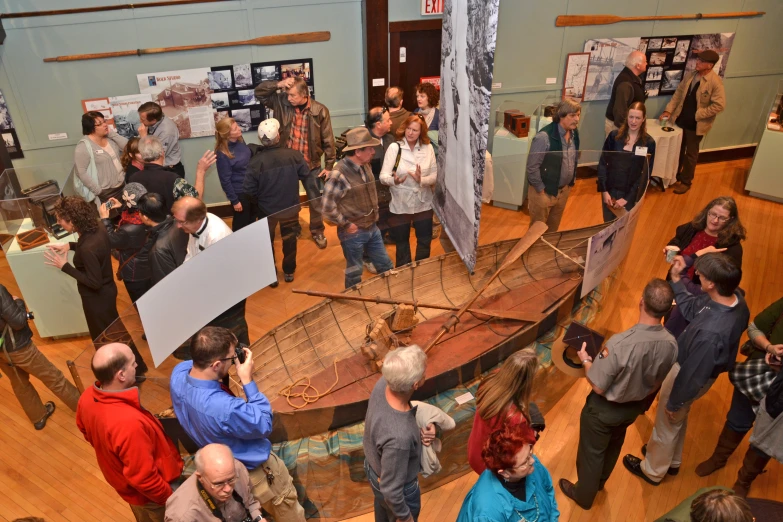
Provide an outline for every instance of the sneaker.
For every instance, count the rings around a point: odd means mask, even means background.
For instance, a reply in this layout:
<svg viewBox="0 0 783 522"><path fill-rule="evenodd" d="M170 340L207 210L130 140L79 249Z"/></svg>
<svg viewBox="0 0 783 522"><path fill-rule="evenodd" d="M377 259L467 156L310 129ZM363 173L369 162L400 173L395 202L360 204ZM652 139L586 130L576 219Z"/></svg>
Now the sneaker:
<svg viewBox="0 0 783 522"><path fill-rule="evenodd" d="M45 426L48 419L53 413L55 410L55 406L54 402L50 401L45 403L45 407L46 413L42 419L34 423L34 428L37 430L42 430Z"/></svg>
<svg viewBox="0 0 783 522"><path fill-rule="evenodd" d="M678 182L673 190L675 194L683 194L687 192L690 188L690 185Z"/></svg>
<svg viewBox="0 0 783 522"><path fill-rule="evenodd" d="M286 283L290 283L294 281L294 274L284 274L284 280Z"/></svg>
<svg viewBox="0 0 783 522"><path fill-rule="evenodd" d="M313 234L312 237L314 241L319 249L325 249L327 246L327 241L324 235L322 234Z"/></svg>
<svg viewBox="0 0 783 522"><path fill-rule="evenodd" d="M371 273L373 274L377 274L377 270L372 262L364 261L363 264L365 269Z"/></svg>

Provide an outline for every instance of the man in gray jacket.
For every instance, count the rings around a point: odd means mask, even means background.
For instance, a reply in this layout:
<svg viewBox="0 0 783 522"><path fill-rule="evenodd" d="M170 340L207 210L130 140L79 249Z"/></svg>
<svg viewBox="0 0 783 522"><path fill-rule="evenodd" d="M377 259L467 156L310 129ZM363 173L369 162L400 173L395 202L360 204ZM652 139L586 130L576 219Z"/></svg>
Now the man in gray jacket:
<svg viewBox="0 0 783 522"><path fill-rule="evenodd" d="M303 183L310 203L310 229L312 237L319 249L323 249L327 246L322 215L320 198L324 179L332 170L336 160L336 151L329 110L322 104L311 98L308 86L304 79L296 77L286 79L279 82L273 80L263 82L255 88L255 97L274 113L274 118L280 122L280 143L287 147L301 152L310 169L310 173ZM320 164L324 155L325 165Z"/></svg>

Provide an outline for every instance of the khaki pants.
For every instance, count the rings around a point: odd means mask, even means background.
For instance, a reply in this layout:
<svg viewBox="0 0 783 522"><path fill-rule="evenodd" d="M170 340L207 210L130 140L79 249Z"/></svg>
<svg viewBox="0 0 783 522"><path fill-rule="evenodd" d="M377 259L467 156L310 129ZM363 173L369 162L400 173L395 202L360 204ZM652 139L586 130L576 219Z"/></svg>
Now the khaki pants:
<svg viewBox="0 0 783 522"><path fill-rule="evenodd" d="M647 477L658 482L664 478L669 468L677 468L681 466L683 449L687 427L687 422L690 409L693 403L707 393L716 379L711 379L703 386L692 400L686 403L675 413L673 422L665 413L665 408L671 394L674 382L680 370L680 365L675 363L661 386L654 428L650 439L647 445L646 459L641 462L641 468Z"/></svg>
<svg viewBox="0 0 783 522"><path fill-rule="evenodd" d="M531 224L537 221L545 222L548 227L548 232L552 232L557 231L567 202L571 187L568 185L558 190L558 196L551 196L545 192L539 193L531 186L528 191L528 202Z"/></svg>
<svg viewBox="0 0 783 522"><path fill-rule="evenodd" d="M304 508L299 504L293 481L284 462L271 451L268 460L249 472L254 496L266 511L271 514L276 522L305 522ZM266 469L269 469L275 478L270 486L267 480Z"/></svg>
<svg viewBox="0 0 783 522"><path fill-rule="evenodd" d="M609 136L610 133L614 130L620 130L615 125L613 121L608 119L609 118L605 118L605 138Z"/></svg>
<svg viewBox="0 0 783 522"><path fill-rule="evenodd" d="M165 516L165 506L158 505L154 503L149 503L142 506L129 505L137 522L164 522Z"/></svg>
<svg viewBox="0 0 783 522"><path fill-rule="evenodd" d="M10 367L5 353L0 353L0 370L9 380L16 397L30 421L34 423L40 421L47 412L37 391L30 381L31 375L37 378L75 413L80 394L76 387L67 380L61 371L54 366L32 342L26 347L17 351L9 352L8 356L14 366Z"/></svg>

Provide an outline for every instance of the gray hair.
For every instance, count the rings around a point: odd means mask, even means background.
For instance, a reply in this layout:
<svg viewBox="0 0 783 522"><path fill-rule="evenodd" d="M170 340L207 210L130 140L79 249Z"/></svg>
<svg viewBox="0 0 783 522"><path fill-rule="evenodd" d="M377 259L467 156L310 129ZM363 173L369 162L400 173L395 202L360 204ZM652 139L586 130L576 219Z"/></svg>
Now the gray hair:
<svg viewBox="0 0 783 522"><path fill-rule="evenodd" d="M559 122L561 118L568 116L568 115L577 113L581 111L581 104L577 101L572 98L566 97L559 102L556 107L556 112L552 120L556 123Z"/></svg>
<svg viewBox="0 0 783 522"><path fill-rule="evenodd" d="M144 162L152 162L157 160L165 154L163 146L160 140L154 136L145 136L140 139L138 145L139 154L140 154Z"/></svg>
<svg viewBox="0 0 783 522"><path fill-rule="evenodd" d="M412 391L414 384L420 381L425 374L427 357L424 351L417 345L411 345L407 347L401 347L387 353L382 366L382 374L391 390L398 393L408 393Z"/></svg>
<svg viewBox="0 0 783 522"><path fill-rule="evenodd" d="M625 66L630 69L632 69L637 65L645 58L645 54L640 51L632 51L627 57L625 61Z"/></svg>
<svg viewBox="0 0 783 522"><path fill-rule="evenodd" d="M268 147L276 144L279 143L280 139L280 135L278 134L274 139L270 139L265 136L261 136L260 142L263 147Z"/></svg>
<svg viewBox="0 0 783 522"><path fill-rule="evenodd" d="M208 452L213 451L218 448L226 450L233 459L233 453L229 446L222 444L217 443L213 443L205 446L199 449L195 454L194 461L196 469L199 473L204 474L205 463L202 451L206 450Z"/></svg>

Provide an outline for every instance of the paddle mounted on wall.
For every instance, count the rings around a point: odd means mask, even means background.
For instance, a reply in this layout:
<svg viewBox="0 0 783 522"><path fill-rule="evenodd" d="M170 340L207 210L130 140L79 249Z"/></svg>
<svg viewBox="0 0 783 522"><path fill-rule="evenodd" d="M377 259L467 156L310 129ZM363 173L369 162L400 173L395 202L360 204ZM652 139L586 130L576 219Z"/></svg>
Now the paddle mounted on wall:
<svg viewBox="0 0 783 522"><path fill-rule="evenodd" d="M599 25L605 25L629 21L683 20L715 19L722 18L736 18L762 16L766 12L752 11L747 12L712 13L706 14L699 13L695 14L653 16L624 17L612 15L561 15L556 18L556 27L569 27Z"/></svg>

